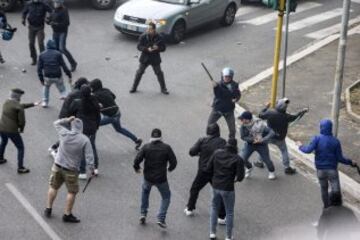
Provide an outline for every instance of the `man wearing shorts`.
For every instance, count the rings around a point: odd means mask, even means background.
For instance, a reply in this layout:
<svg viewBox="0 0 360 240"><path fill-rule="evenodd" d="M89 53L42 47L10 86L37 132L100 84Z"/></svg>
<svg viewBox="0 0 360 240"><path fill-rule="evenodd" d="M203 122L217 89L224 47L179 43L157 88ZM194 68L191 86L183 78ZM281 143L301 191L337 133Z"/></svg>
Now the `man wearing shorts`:
<svg viewBox="0 0 360 240"><path fill-rule="evenodd" d="M43 214L49 219L51 216L53 203L57 195L58 190L64 182L68 191L65 212L62 218L64 222L77 223L81 221L71 213L75 200L76 195L79 191L78 176L81 161L84 157L93 175L94 169L94 157L90 141L83 133L83 124L81 120L74 117L60 119L54 122L55 129L57 130L59 137L60 143L54 164L51 170L51 174L49 182L49 186L47 206Z"/></svg>

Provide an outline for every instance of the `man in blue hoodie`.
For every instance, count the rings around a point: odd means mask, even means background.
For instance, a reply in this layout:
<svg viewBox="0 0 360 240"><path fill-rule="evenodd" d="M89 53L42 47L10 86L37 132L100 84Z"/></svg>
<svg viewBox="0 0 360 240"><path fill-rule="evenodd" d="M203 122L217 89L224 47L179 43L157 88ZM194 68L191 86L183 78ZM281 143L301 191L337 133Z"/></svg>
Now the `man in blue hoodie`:
<svg viewBox="0 0 360 240"><path fill-rule="evenodd" d="M299 147L299 150L305 153L310 153L315 151L315 165L317 170L317 174L321 188L321 192L324 208L328 208L330 205L330 203L328 190L329 182L331 187L331 192L334 194L341 194L340 184L337 166L339 162L346 165L354 166L358 165L356 163L344 157L342 153L341 143L337 138L333 136L332 131L332 124L331 120L325 119L320 121L320 135L315 136L309 145L304 145L300 142L296 142Z"/></svg>
<svg viewBox="0 0 360 240"><path fill-rule="evenodd" d="M46 108L48 106L50 89L51 85L55 84L61 95L62 101L67 96L65 87L64 82L62 78L62 74L61 67L65 73L69 78L69 83L71 86L71 79L72 75L65 63L63 58L61 52L56 49L56 44L54 40L48 40L47 45L47 50L42 53L39 57L39 60L37 68L39 79L42 85L44 86L43 91L43 100L42 107Z"/></svg>

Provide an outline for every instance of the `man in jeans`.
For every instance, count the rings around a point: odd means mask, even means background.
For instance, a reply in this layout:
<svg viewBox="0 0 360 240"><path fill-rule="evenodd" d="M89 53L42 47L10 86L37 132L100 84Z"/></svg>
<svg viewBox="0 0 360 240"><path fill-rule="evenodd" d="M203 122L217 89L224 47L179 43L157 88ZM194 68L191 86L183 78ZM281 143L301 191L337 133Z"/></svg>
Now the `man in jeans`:
<svg viewBox="0 0 360 240"><path fill-rule="evenodd" d="M71 79L72 75L65 63L63 59L62 55L56 48L56 43L52 40L48 40L47 45L47 50L40 54L38 65L37 68L39 79L43 87L43 98L42 107L48 107L49 99L49 93L51 85L55 84L57 88L61 95L62 100L66 98L67 94L66 90L62 76L62 69L69 78L69 84L71 85L72 80Z"/></svg>
<svg viewBox="0 0 360 240"><path fill-rule="evenodd" d="M142 139L137 137L127 129L121 126L120 120L121 116L120 110L118 106L115 101L116 97L114 93L107 88L103 88L102 83L100 79L95 79L89 83L93 94L97 99L101 105L102 110L101 111L102 117L100 122L100 126L111 124L116 131L132 140L135 144L135 149L138 150L142 143Z"/></svg>
<svg viewBox="0 0 360 240"><path fill-rule="evenodd" d="M51 174L49 182L49 186L47 204L44 214L47 218L51 218L53 204L58 192L58 190L64 182L68 191L65 212L62 218L64 222L77 223L81 221L71 213L72 211L76 196L79 190L78 175L79 174L80 162L85 158L93 176L94 162L94 158L90 140L82 133L83 129L83 124L81 120L74 117L67 118L61 119L54 122L55 128L59 136L60 142L58 153L56 156L54 164L51 170Z"/></svg>
<svg viewBox="0 0 360 240"><path fill-rule="evenodd" d="M236 133L235 122L235 118L234 114L235 104L240 99L241 95L238 84L237 82L233 81L234 73L233 69L227 68L222 69L222 78L220 82L212 81L214 94L214 98L212 108L213 108L208 120L208 125L215 123L222 117L224 117L228 126L229 130L229 139L234 138Z"/></svg>
<svg viewBox="0 0 360 240"><path fill-rule="evenodd" d="M39 48L40 53L45 50L44 45L44 37L45 39L44 26L46 13L51 13L52 9L45 3L40 0L33 0L28 3L25 6L22 13L22 24L26 27L26 18L28 21L28 30L29 30L28 34L29 42L30 54L32 61L31 65L36 65L37 61L37 54L35 46L35 40L37 37Z"/></svg>
<svg viewBox="0 0 360 240"><path fill-rule="evenodd" d="M149 205L149 197L152 186L156 186L161 195L162 199L159 211L157 218L158 218L157 224L162 228L166 228L167 226L165 221L168 208L170 204L171 194L167 178L167 171L172 172L176 168L177 162L175 154L170 146L162 142L161 133L161 129L153 129L151 135L150 142L144 145L135 158L133 167L137 173L141 174L141 169L140 165L143 160L144 162L144 171L143 169L144 178L142 187L140 224L145 224Z"/></svg>
<svg viewBox="0 0 360 240"><path fill-rule="evenodd" d="M332 194L341 194L341 190L337 168L339 162L343 164L348 165L355 167L357 164L349 159L345 158L342 153L341 143L337 138L332 135L332 124L331 120L325 119L320 121L320 134L314 137L309 145L304 145L300 142L296 142L299 147L299 150L305 153L310 153L315 151L315 165L317 170L317 174L321 188L321 194L324 208L328 208L330 205L328 189L330 182L331 190Z"/></svg>
<svg viewBox="0 0 360 240"><path fill-rule="evenodd" d="M226 240L233 240L233 224L234 212L235 196L234 185L235 181L241 182L244 177L244 161L238 156L237 143L237 139L229 139L229 140L224 149L217 150L211 157L207 166L207 170L213 175L212 180L213 195L211 204L210 227L210 239L212 240L216 239L216 233L218 210L222 201L224 202L226 214Z"/></svg>

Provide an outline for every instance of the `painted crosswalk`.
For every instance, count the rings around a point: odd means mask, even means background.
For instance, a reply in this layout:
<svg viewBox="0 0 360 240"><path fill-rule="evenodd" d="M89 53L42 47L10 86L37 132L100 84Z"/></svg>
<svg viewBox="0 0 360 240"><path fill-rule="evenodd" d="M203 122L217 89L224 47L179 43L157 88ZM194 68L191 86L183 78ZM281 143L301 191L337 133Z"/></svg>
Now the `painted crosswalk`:
<svg viewBox="0 0 360 240"><path fill-rule="evenodd" d="M352 2L360 4L360 0L352 0Z"/></svg>

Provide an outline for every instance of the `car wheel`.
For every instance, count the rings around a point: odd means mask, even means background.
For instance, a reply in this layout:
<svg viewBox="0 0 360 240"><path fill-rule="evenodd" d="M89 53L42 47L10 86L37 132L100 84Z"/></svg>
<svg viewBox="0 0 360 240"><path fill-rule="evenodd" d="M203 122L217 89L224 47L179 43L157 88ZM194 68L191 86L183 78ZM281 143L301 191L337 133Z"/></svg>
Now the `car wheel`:
<svg viewBox="0 0 360 240"><path fill-rule="evenodd" d="M6 11L10 11L14 9L16 7L17 1L18 0L1 0L0 3L0 10Z"/></svg>
<svg viewBox="0 0 360 240"><path fill-rule="evenodd" d="M185 37L186 27L185 22L183 21L177 21L173 27L171 33L171 38L172 42L177 43L181 42Z"/></svg>
<svg viewBox="0 0 360 240"><path fill-rule="evenodd" d="M234 4L230 4L226 9L223 17L221 21L221 24L224 26L228 26L232 25L235 20L236 10L236 6Z"/></svg>
<svg viewBox="0 0 360 240"><path fill-rule="evenodd" d="M91 4L93 7L94 8L99 10L103 10L112 9L114 6L116 2L116 0L91 0Z"/></svg>

